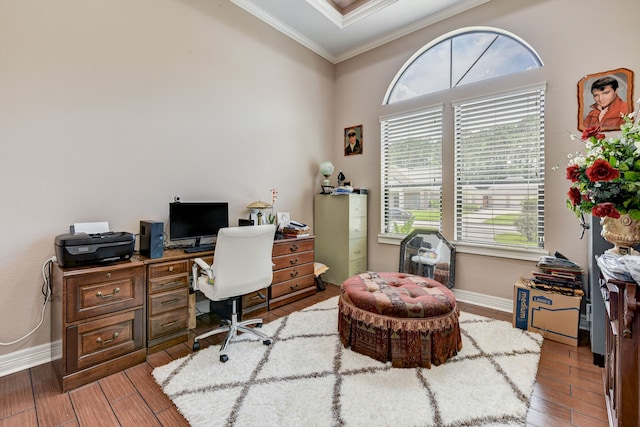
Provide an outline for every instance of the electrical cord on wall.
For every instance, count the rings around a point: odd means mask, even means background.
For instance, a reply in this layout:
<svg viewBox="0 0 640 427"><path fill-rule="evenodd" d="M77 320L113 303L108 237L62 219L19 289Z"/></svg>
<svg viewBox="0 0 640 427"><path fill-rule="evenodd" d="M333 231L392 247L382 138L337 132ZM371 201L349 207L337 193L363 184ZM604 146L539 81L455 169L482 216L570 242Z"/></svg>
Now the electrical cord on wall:
<svg viewBox="0 0 640 427"><path fill-rule="evenodd" d="M50 285L51 268L52 264L57 260L55 256L48 259L43 263L42 268L43 284L41 290L44 297L44 301L42 307L41 314L41 318L38 324L28 333L22 337L13 341L9 342L0 342L0 345L5 346L12 345L17 343L25 339L30 336L43 324L46 306L51 296L51 283Z"/></svg>

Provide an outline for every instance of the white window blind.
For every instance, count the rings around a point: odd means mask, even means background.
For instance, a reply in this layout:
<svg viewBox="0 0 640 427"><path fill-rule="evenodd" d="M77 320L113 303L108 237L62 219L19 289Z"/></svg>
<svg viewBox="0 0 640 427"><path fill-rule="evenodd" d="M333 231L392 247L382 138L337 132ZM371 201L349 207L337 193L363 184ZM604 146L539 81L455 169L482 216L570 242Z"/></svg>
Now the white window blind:
<svg viewBox="0 0 640 427"><path fill-rule="evenodd" d="M455 189L456 241L481 244L520 247L542 248L544 243L544 105L545 87L537 87L522 91L454 104L455 120Z"/></svg>
<svg viewBox="0 0 640 427"><path fill-rule="evenodd" d="M442 154L442 118L443 106L433 107L388 118L381 118L382 192L381 205L382 213L382 233L408 234L416 226L440 230L441 220Z"/></svg>

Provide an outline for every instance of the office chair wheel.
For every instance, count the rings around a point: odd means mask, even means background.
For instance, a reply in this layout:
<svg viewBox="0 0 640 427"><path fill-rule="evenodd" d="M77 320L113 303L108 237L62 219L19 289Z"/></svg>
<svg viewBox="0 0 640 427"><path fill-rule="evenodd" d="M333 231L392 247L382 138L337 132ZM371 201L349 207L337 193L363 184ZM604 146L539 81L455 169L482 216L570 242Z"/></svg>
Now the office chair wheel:
<svg viewBox="0 0 640 427"><path fill-rule="evenodd" d="M268 345L272 344L272 340L271 339L267 339L263 341L263 344L268 346Z"/></svg>
<svg viewBox="0 0 640 427"><path fill-rule="evenodd" d="M199 342L197 341L195 341L192 347L192 348L194 352L199 350L200 346Z"/></svg>
<svg viewBox="0 0 640 427"><path fill-rule="evenodd" d="M220 356L220 362L224 363L228 361L228 357L229 356L222 354Z"/></svg>

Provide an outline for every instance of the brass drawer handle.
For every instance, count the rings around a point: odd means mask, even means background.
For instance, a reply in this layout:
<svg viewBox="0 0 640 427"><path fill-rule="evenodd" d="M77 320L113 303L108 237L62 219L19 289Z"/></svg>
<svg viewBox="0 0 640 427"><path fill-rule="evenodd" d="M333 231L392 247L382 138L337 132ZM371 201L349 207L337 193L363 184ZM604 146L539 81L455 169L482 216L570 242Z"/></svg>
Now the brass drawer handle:
<svg viewBox="0 0 640 427"><path fill-rule="evenodd" d="M119 331L115 331L111 339L104 340L100 337L99 336L96 340L96 342L102 344L102 346L103 346L112 342L119 336Z"/></svg>
<svg viewBox="0 0 640 427"><path fill-rule="evenodd" d="M180 301L180 300L176 298L174 299L164 301L163 300L161 304L163 305L167 305L176 303Z"/></svg>
<svg viewBox="0 0 640 427"><path fill-rule="evenodd" d="M106 299L113 297L118 293L120 292L120 288L118 287L116 288L115 288L111 294L103 295L101 291L96 292L96 296L101 298Z"/></svg>
<svg viewBox="0 0 640 427"><path fill-rule="evenodd" d="M295 291L296 290L298 289L299 285L300 284L297 284L293 286L290 286L290 289Z"/></svg>
<svg viewBox="0 0 640 427"><path fill-rule="evenodd" d="M107 272L105 276L107 277L105 278L111 278L111 272Z"/></svg>
<svg viewBox="0 0 640 427"><path fill-rule="evenodd" d="M262 293L258 291L257 290L256 295L252 296L250 299L254 300L257 299L264 300L266 299L266 295L262 294Z"/></svg>
<svg viewBox="0 0 640 427"><path fill-rule="evenodd" d="M295 277L299 275L299 273L295 268L294 270L290 272L290 277Z"/></svg>
<svg viewBox="0 0 640 427"><path fill-rule="evenodd" d="M293 265L298 263L299 262L299 258L297 257L293 259L290 259L290 264L292 264Z"/></svg>
<svg viewBox="0 0 640 427"><path fill-rule="evenodd" d="M184 283L180 281L172 281L170 282L161 283L160 286L176 286L181 285Z"/></svg>
<svg viewBox="0 0 640 427"><path fill-rule="evenodd" d="M174 268L173 266L170 266L168 269L169 272L173 272Z"/></svg>
<svg viewBox="0 0 640 427"><path fill-rule="evenodd" d="M174 325L178 324L178 321L174 321L161 325L163 328L168 327L174 326Z"/></svg>
<svg viewBox="0 0 640 427"><path fill-rule="evenodd" d="M292 244L291 246L290 244L290 251L292 252L296 252L299 248L300 247L296 244Z"/></svg>

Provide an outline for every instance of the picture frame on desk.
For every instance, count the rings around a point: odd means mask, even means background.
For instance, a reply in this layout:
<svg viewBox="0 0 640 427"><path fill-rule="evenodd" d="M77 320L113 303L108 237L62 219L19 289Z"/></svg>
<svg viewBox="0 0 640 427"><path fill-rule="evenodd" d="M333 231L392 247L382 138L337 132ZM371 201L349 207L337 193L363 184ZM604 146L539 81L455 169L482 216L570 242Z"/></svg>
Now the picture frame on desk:
<svg viewBox="0 0 640 427"><path fill-rule="evenodd" d="M334 186L327 186L323 185L321 194L331 194L335 188Z"/></svg>
<svg viewBox="0 0 640 427"><path fill-rule="evenodd" d="M278 212L276 213L277 221L277 225L279 229L283 228L285 226L289 225L290 221L290 213L288 212Z"/></svg>

